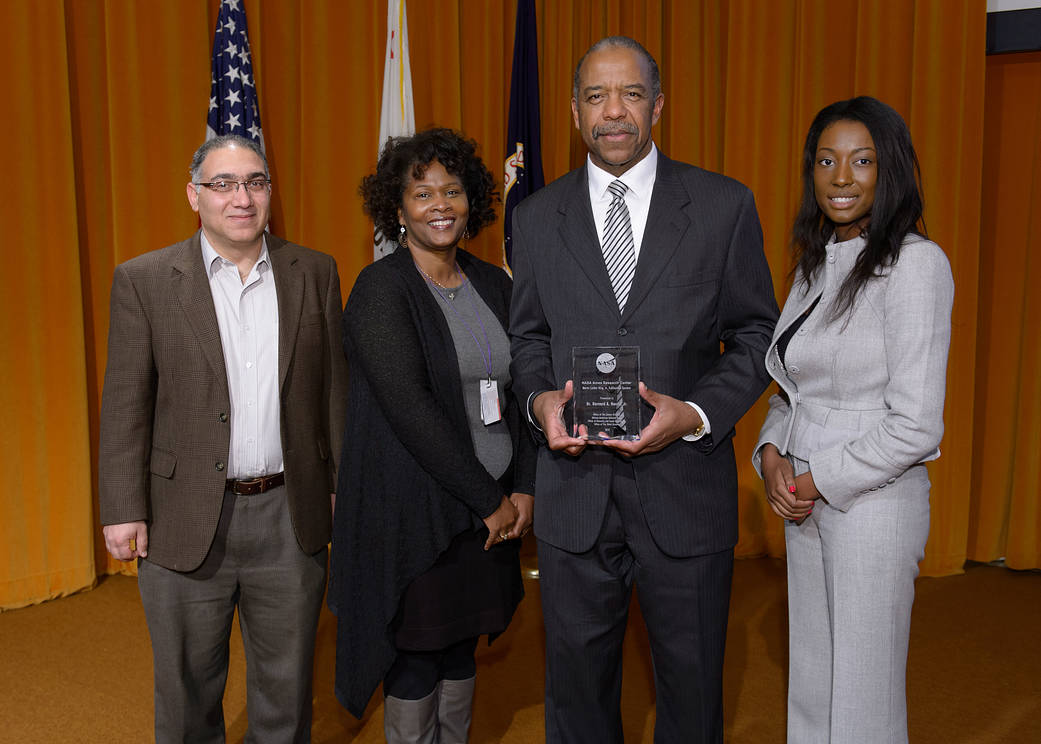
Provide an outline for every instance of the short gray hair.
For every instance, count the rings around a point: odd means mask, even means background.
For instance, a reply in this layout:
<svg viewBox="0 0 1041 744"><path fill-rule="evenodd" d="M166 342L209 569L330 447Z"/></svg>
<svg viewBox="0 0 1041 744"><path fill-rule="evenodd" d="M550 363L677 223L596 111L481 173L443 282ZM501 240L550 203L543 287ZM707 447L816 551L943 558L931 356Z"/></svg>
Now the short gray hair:
<svg viewBox="0 0 1041 744"><path fill-rule="evenodd" d="M586 51L575 67L573 79L573 98L577 101L580 82L580 71L587 57L593 53L605 48L621 47L634 51L645 60L650 70L652 94L652 99L656 99L661 92L661 79L658 64L651 54L638 41L626 36L609 36L598 41Z"/></svg>
<svg viewBox="0 0 1041 744"><path fill-rule="evenodd" d="M265 177L270 177L267 159L261 145L255 141L239 135L229 134L219 136L205 141L195 152L190 163L190 175L192 183L198 183L202 176L202 165L206 158L212 151L229 147L239 147L250 150L258 156L263 163Z"/></svg>

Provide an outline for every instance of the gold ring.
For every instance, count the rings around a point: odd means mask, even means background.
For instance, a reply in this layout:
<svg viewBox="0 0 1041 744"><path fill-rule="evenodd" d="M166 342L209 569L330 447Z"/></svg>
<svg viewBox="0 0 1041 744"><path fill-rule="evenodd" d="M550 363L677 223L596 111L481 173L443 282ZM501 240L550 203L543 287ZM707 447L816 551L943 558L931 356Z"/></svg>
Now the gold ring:
<svg viewBox="0 0 1041 744"><path fill-rule="evenodd" d="M509 538L507 533L500 532L499 535L500 540L505 541Z"/></svg>

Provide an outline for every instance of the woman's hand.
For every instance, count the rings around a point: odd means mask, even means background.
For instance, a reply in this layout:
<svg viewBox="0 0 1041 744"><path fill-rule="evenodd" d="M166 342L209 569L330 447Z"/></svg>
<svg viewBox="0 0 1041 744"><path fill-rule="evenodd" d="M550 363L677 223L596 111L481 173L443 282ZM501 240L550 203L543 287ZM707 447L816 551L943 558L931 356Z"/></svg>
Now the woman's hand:
<svg viewBox="0 0 1041 744"><path fill-rule="evenodd" d="M518 510L518 518L509 534L510 539L522 538L529 530L533 522L533 515L534 499L531 494L516 492L510 495L509 499Z"/></svg>
<svg viewBox="0 0 1041 744"><path fill-rule="evenodd" d="M767 499L773 511L781 518L792 521L799 522L811 513L815 499L820 497L808 472L796 478L791 463L781 455L773 444L769 443L763 446L761 457L761 467L765 485ZM810 490L814 495L808 497ZM804 486L805 491L799 486Z"/></svg>
<svg viewBox="0 0 1041 744"><path fill-rule="evenodd" d="M813 479L811 471L807 472L795 478L796 493L799 498L805 501L812 501L821 500L826 501L823 496L818 490Z"/></svg>
<svg viewBox="0 0 1041 744"><path fill-rule="evenodd" d="M518 519L518 509L511 500L503 496L499 507L490 515L483 520L489 531L484 549L487 550L494 545L510 538L509 534Z"/></svg>

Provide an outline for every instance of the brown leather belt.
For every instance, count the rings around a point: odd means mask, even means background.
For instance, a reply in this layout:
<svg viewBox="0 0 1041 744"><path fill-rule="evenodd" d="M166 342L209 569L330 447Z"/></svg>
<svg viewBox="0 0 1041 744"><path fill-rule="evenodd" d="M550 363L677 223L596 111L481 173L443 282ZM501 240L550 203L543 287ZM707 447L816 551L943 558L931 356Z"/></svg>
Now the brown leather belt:
<svg viewBox="0 0 1041 744"><path fill-rule="evenodd" d="M230 479L226 481L226 489L237 495L254 495L263 493L271 489L284 485L285 480L284 471L276 474L249 479L236 480Z"/></svg>

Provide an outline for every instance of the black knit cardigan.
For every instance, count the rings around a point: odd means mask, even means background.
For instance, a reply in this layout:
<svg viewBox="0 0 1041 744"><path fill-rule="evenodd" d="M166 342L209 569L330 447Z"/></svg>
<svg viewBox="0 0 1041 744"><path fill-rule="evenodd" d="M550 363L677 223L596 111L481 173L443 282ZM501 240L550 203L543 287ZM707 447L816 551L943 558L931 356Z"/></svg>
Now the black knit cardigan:
<svg viewBox="0 0 1041 744"><path fill-rule="evenodd" d="M503 479L494 479L476 457L465 410L457 357L449 326L407 250L401 249L365 268L357 278L344 312L344 347L349 369L347 416L338 479L328 600L338 622L335 694L348 711L360 719L370 697L390 667L396 654L390 627L404 590L412 580L430 568L456 535L476 527L498 507L504 494L519 492L534 494L535 447L509 387L505 415L513 442L513 464ZM457 259L465 275L505 329L508 325L511 281L503 271L459 249Z"/></svg>

